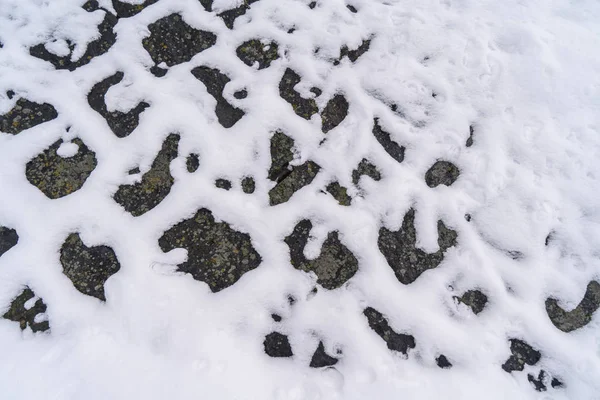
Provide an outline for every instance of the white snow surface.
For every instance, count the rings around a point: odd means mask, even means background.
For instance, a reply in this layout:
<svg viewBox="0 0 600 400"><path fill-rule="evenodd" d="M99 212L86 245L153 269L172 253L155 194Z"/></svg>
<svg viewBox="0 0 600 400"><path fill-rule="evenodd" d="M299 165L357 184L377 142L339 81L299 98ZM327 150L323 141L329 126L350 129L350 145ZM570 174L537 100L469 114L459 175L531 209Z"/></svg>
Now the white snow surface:
<svg viewBox="0 0 600 400"><path fill-rule="evenodd" d="M551 324L543 302L552 295L567 310L579 304L589 280L600 279L600 5L596 0L351 0L358 13L349 12L343 0L319 0L314 10L301 0L260 0L235 21L234 31L195 0L161 0L116 25L117 41L108 52L70 73L29 55L31 45L56 41L52 48L59 54L66 38L76 45L74 60L83 54L104 14L82 10L82 0L1 0L0 17L0 114L9 111L20 96L56 107L59 117L14 136L0 133L0 224L17 230L20 243L0 258L0 312L27 284L48 306L49 333L22 332L14 321L0 320L0 399L362 399L600 399L600 316L581 329L565 334ZM250 237L263 262L231 287L213 294L206 284L173 270L187 256L185 251L162 252L157 241L164 231L203 207ZM292 268L284 239L301 218L311 218L315 229L306 253L316 257L327 232L338 230L341 241L359 258L359 271L344 287L309 296L317 277ZM437 219L458 232L458 244L446 252L443 263L407 286L399 282L376 245L381 226L397 230L407 209L415 208L419 248L437 251ZM25 178L25 164L60 138L67 142L78 136L96 155L99 164L81 190L58 200L50 200ZM149 23L175 12L180 12L189 25L218 34L217 44L158 78L147 71L153 62L141 44ZM145 173L169 133L180 133L179 157L170 164L175 183L165 200L144 216L132 217L111 198L120 185L128 182L128 171L139 164ZM80 232L85 245L107 245L114 249L122 268L105 283L106 303L78 292L62 272L58 250L70 232ZM269 207L269 139L278 128L295 140L299 164L312 159L323 168L314 181L283 204ZM303 77L296 89L305 95L315 85L324 91L317 101L321 110L335 93L343 93L350 105L347 118L324 136L318 115L306 122L279 96L278 84L287 66ZM109 110L127 110L142 100L150 104L135 131L126 138L117 138L85 98L93 85L120 70L126 77L106 95ZM214 113L215 101L189 71L200 64L218 68L231 78L224 97L247 114L229 130L220 126ZM417 346L405 357L392 351L368 325L362 310L369 305L383 313L396 331L414 335ZM261 71L247 66L236 57L235 50L243 41L257 37L278 41L280 58ZM540 363L508 374L500 367L510 355L509 338L521 338L542 353ZM461 170L460 178L451 186L427 187L423 175L438 158L453 161ZM406 149L406 160L397 164L372 135L373 117ZM288 335L295 356L271 359L263 350L264 335L276 330ZM452 297L478 287L490 297L486 309L477 316ZM307 367L320 339L330 355L340 348L344 353L335 368L315 369ZM363 157L373 161L382 173L382 180L360 179L361 198L350 174ZM542 369L562 380L565 388L536 392L526 378ZM350 189L353 205L344 208L321 190L334 179ZM331 62L345 44L353 50L370 37L371 48L353 64L346 58L336 67ZM255 177L258 187L253 195L243 194L239 182L247 174ZM200 154L200 170L188 174L184 160L191 151ZM438 369L434 357L443 353L454 363L451 369ZM226 192L213 186L217 177L232 179L233 189ZM475 128L473 147L465 147L470 124ZM246 87L249 97L237 101L232 93ZM222 0L214 4L225 9L240 2ZM392 112L385 102L398 104L404 115ZM285 319L277 325L269 315L275 311ZM543 245L548 233L554 232L552 246ZM519 251L523 257L513 260L506 252ZM290 293L298 300L292 307L286 301ZM10 89L17 94L11 100L3 94Z"/></svg>

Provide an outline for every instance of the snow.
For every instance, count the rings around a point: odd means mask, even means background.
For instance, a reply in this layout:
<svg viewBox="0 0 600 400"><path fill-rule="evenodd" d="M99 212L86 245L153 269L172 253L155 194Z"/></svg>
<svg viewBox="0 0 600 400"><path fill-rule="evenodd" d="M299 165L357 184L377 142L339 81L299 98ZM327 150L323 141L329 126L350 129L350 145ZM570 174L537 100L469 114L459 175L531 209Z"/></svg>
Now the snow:
<svg viewBox="0 0 600 400"><path fill-rule="evenodd" d="M16 102L3 95L9 90L34 102L53 104L59 118L14 135L0 134L0 224L18 230L20 243L0 258L0 309L5 310L25 284L46 302L51 334L21 333L17 323L0 319L0 399L115 399L399 399L599 399L600 384L600 321L597 313L590 324L567 335L552 326L543 304L552 295L568 311L580 302L589 280L600 279L600 112L600 5L597 1L352 0L359 13L351 13L342 0L320 0L313 10L300 0L260 0L235 21L234 31L194 0L161 0L116 25L117 41L108 52L70 73L29 55L29 47L47 40L50 52L68 55L67 38L75 45L72 61L83 55L104 13L84 11L77 0L2 0L0 8L0 111L5 114ZM250 237L263 262L231 287L215 294L204 284L174 270L187 256L185 249L162 253L157 242L164 231L203 207ZM417 246L428 252L437 251L437 219L458 232L458 244L447 251L443 263L407 286L400 283L376 246L380 227L397 230L409 208L416 209ZM305 255L316 258L328 232L335 231L360 262L357 274L342 288L310 294L317 277L292 268L284 239L302 218L310 218L314 227ZM61 138L65 141L58 153L67 158L78 152L72 138L78 137L97 154L98 165L80 191L52 201L26 180L25 163ZM154 64L141 43L148 34L147 24L178 11L189 25L217 34L217 43L158 79L147 71ZM167 135L180 133L179 155L170 166L175 183L166 199L142 217L133 217L111 199L118 186L132 181L127 171L139 165L142 173L148 170ZM114 249L122 268L105 284L106 304L78 292L63 274L58 252L65 237L77 230L87 246L106 245ZM323 168L314 181L283 204L269 207L269 137L278 128L295 140L296 166L311 159ZM307 98L313 85L324 91L316 100L321 111L333 94L342 93L351 105L346 119L324 136L318 115L304 121L279 95L278 84L288 66L303 78L295 89ZM118 71L124 71L124 80L108 90L107 109L126 111L142 100L150 104L135 131L126 138L116 138L102 117L89 107L86 96L94 84ZM233 128L223 129L214 114L215 100L189 71L200 64L218 68L232 79L223 93L228 102L247 113ZM413 334L417 344L407 357L391 351L367 323L362 311L370 305L384 314L396 332ZM247 66L236 57L235 49L246 40L258 37L278 41L280 58L261 71ZM539 364L508 374L500 367L510 355L509 338L522 338L543 354ZM452 161L462 172L454 185L429 188L423 179L428 168L438 159ZM263 338L274 329L288 335L295 355L289 359L269 358L263 351ZM375 116L394 141L406 147L405 161L397 164L371 134ZM484 289L490 302L478 316L452 298L474 287ZM344 351L335 369L309 369L310 358L321 339L329 355ZM564 388L537 393L526 377L543 369L562 380ZM374 162L383 176L379 182L363 176L357 189L353 188L351 172L364 157ZM344 208L320 190L335 179L348 189L354 203ZM354 63L344 58L338 67L331 63L344 45L353 50L370 37L370 49ZM238 182L246 175L255 176L257 188L252 196L242 193ZM200 169L192 175L186 171L185 157L192 152L200 154ZM453 363L453 369L438 369L434 358L443 352ZM234 182L230 192L215 188L214 180L225 176ZM239 5L240 1L220 0L212 6L218 12ZM474 146L465 148L470 126L474 127ZM234 99L233 92L247 88L247 99ZM278 325L269 317L275 311L285 319ZM552 247L543 245L548 233L554 232ZM399 105L395 113L384 102ZM288 294L298 299L289 307Z"/></svg>

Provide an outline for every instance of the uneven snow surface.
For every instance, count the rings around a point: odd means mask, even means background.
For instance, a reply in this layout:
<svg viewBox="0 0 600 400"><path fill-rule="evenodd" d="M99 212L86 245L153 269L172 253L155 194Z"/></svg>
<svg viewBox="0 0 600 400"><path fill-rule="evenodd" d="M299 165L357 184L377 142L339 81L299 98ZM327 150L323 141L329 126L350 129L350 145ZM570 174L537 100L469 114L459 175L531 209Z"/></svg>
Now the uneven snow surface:
<svg viewBox="0 0 600 400"><path fill-rule="evenodd" d="M600 4L595 0L279 0L91 0L0 0L0 317L0 399L217 399L272 400L363 399L600 399L600 311L600 213Z"/></svg>

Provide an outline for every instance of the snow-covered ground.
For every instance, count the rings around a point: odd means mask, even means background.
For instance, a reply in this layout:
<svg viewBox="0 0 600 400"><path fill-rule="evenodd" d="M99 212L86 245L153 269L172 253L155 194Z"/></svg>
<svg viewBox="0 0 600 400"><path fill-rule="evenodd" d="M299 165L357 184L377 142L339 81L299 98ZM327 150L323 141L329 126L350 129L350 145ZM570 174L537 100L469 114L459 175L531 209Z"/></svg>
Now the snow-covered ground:
<svg viewBox="0 0 600 400"><path fill-rule="evenodd" d="M600 192L600 3L596 0L243 0L160 0L156 1L0 0L0 316L0 399L363 399L600 399L600 313L593 314L600 302Z"/></svg>

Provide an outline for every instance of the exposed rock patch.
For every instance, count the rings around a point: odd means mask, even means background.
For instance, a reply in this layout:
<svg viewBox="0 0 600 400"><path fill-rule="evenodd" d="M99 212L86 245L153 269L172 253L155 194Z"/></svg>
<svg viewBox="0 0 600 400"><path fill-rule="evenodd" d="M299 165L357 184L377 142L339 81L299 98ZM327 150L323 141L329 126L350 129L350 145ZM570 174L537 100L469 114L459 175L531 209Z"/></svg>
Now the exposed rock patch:
<svg viewBox="0 0 600 400"><path fill-rule="evenodd" d="M254 193L255 189L255 180L251 177L244 177L241 183L243 192L249 194L250 194Z"/></svg>
<svg viewBox="0 0 600 400"><path fill-rule="evenodd" d="M485 307L487 303L488 299L485 294L478 290L470 290L466 292L460 297L455 297L459 302L464 304L470 307L475 314L479 314Z"/></svg>
<svg viewBox="0 0 600 400"><path fill-rule="evenodd" d="M407 355L409 349L415 348L416 345L414 336L395 332L390 326L386 318L378 311L371 307L369 307L364 310L363 314L367 317L369 326L386 342L388 349L400 352L405 355Z"/></svg>
<svg viewBox="0 0 600 400"><path fill-rule="evenodd" d="M235 20L240 16L244 15L253 3L257 2L259 0L244 0L241 5L235 8L221 12L218 16L222 18L225 24L229 29L233 29Z"/></svg>
<svg viewBox="0 0 600 400"><path fill-rule="evenodd" d="M336 364L340 360L327 354L325 350L324 345L322 341L320 341L318 346L315 352L312 357L310 364L310 368L320 368L332 366Z"/></svg>
<svg viewBox="0 0 600 400"><path fill-rule="evenodd" d="M471 126L469 126L470 133L469 137L466 142L466 147L470 147L473 145L474 141L473 137L474 135L474 128L471 124Z"/></svg>
<svg viewBox="0 0 600 400"><path fill-rule="evenodd" d="M272 41L268 44L263 44L259 39L253 39L243 43L236 49L236 53L239 59L243 61L247 65L252 67L256 63L258 63L258 70L268 68L272 62L278 58L278 44Z"/></svg>
<svg viewBox="0 0 600 400"><path fill-rule="evenodd" d="M6 227L0 225L0 257L9 250L13 247L16 246L19 240L19 237L16 230Z"/></svg>
<svg viewBox="0 0 600 400"><path fill-rule="evenodd" d="M292 357L293 353L287 336L282 334L278 332L272 332L267 335L263 343L265 353L271 357Z"/></svg>
<svg viewBox="0 0 600 400"><path fill-rule="evenodd" d="M443 185L450 186L458 179L460 173L458 168L452 163L448 161L441 160L434 163L432 167L426 172L425 179L426 182L429 187L433 188L443 184Z"/></svg>
<svg viewBox="0 0 600 400"><path fill-rule="evenodd" d="M376 166L366 159L364 157L352 173L352 181L355 186L359 183L361 176L365 175L371 177L373 180L378 181L381 179L381 175Z"/></svg>
<svg viewBox="0 0 600 400"><path fill-rule="evenodd" d="M288 102L292 106L295 113L299 116L308 120L319 111L315 99L305 99L293 88L301 81L301 77L291 69L287 68L279 85L279 91L281 98Z"/></svg>
<svg viewBox="0 0 600 400"><path fill-rule="evenodd" d="M298 166L294 166L290 174L285 177L273 188L269 192L270 205L273 206L286 202L290 199L295 192L310 184L316 176L320 169L320 166L312 161L308 161L303 164Z"/></svg>
<svg viewBox="0 0 600 400"><path fill-rule="evenodd" d="M3 318L12 321L19 323L21 330L25 330L28 326L33 332L41 332L49 330L49 323L47 320L41 321L36 318L39 314L44 314L48 308L41 298L37 299L32 307L26 309L26 303L35 297L34 293L30 288L25 287L21 294L14 298L7 312L3 316Z"/></svg>
<svg viewBox="0 0 600 400"><path fill-rule="evenodd" d="M16 103L14 107L5 114L0 116L0 131L6 133L15 135L40 124L50 121L58 117L57 111L51 104L45 103L37 103L21 98Z"/></svg>
<svg viewBox="0 0 600 400"><path fill-rule="evenodd" d="M518 339L510 339L510 347L512 354L502 366L502 367L506 372L523 371L525 364L530 365L534 365L541 359L541 353L522 340Z"/></svg>
<svg viewBox="0 0 600 400"><path fill-rule="evenodd" d="M277 130L271 138L270 146L271 162L271 166L268 173L268 178L273 181L279 182L292 172L289 163L293 160L294 156L292 149L295 141L283 133Z"/></svg>
<svg viewBox="0 0 600 400"><path fill-rule="evenodd" d="M337 200L340 205L345 206L351 206L351 197L347 193L347 188L341 186L337 181L329 184L326 188L327 192L328 192Z"/></svg>
<svg viewBox="0 0 600 400"><path fill-rule="evenodd" d="M192 173L196 171L199 167L200 163L199 156L198 154L192 153L187 157L186 162L186 167L188 171L188 172Z"/></svg>
<svg viewBox="0 0 600 400"><path fill-rule="evenodd" d="M340 58L334 62L334 65L338 65L343 58L346 57L353 63L357 61L359 57L368 51L370 47L371 39L365 39L357 49L351 50L346 46L342 47L340 51ZM356 10L352 12L356 12Z"/></svg>
<svg viewBox="0 0 600 400"><path fill-rule="evenodd" d="M226 179L218 178L220 179L216 179L215 184L216 187L222 189L226 190L230 190L232 186L231 181L230 181Z"/></svg>
<svg viewBox="0 0 600 400"><path fill-rule="evenodd" d="M374 121L373 133L375 137L389 155L398 162L401 163L404 159L405 147L400 145L391 139L390 133L384 131L379 124L377 118L375 118Z"/></svg>
<svg viewBox="0 0 600 400"><path fill-rule="evenodd" d="M323 111L321 115L322 119L322 132L326 133L338 126L345 118L348 114L349 104L345 97L340 94L336 94L327 104Z"/></svg>
<svg viewBox="0 0 600 400"><path fill-rule="evenodd" d="M445 355L442 354L436 358L436 363L438 366L439 367L443 369L448 369L452 367L453 366L450 362Z"/></svg>
<svg viewBox="0 0 600 400"><path fill-rule="evenodd" d="M566 311L558 305L557 299L551 298L547 299L545 303L547 313L553 324L560 330L564 332L570 332L586 325L591 321L593 315L600 306L600 284L596 281L591 281L587 286L584 296L580 303L572 311Z"/></svg>
<svg viewBox="0 0 600 400"><path fill-rule="evenodd" d="M117 14L117 18L128 18L133 16L137 14L143 10L147 7L157 2L159 0L146 0L140 4L134 4L122 2L118 0L112 0L112 4Z"/></svg>

